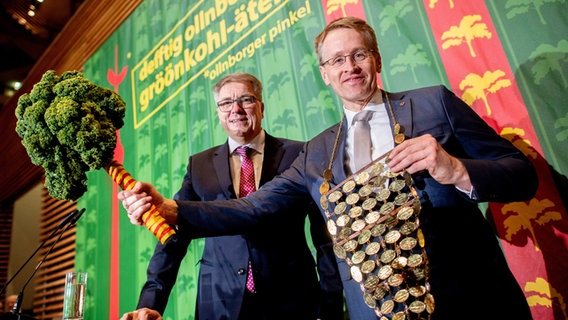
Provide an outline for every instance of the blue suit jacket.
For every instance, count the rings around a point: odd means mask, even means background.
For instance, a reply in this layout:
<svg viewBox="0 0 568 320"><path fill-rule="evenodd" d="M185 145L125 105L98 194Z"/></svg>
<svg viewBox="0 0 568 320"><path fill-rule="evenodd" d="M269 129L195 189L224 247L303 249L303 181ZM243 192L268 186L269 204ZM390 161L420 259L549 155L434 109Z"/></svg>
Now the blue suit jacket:
<svg viewBox="0 0 568 320"><path fill-rule="evenodd" d="M263 227L240 234L206 238L199 274L196 319L237 319L239 314L245 288L246 274L249 258L252 263L259 307L263 308L267 319L343 319L343 300L342 287L329 236L322 218L313 202L302 201L282 212L282 217L268 219ZM229 147L226 143L190 157L182 187L174 199L204 201L236 198L232 182L229 164ZM148 307L163 313L171 290L176 280L180 264L187 251L191 239L180 232L176 238L163 245L158 243L148 268L148 279L141 293L137 308ZM266 134L265 149L260 186L289 167L300 151L304 143L285 139L278 139ZM318 268L321 286L318 282L314 258L307 244L304 230L307 212L309 214L312 240L318 255Z"/></svg>
<svg viewBox="0 0 568 320"><path fill-rule="evenodd" d="M420 219L426 242L426 248L430 265L430 285L437 305L432 319L531 319L530 311L522 290L510 272L494 231L474 201L464 195L453 186L439 184L424 171L413 175L414 184L420 196L422 207ZM500 137L466 104L443 86L439 86L389 94L397 121L401 123L408 138L427 134L434 136L448 153L460 159L467 169L475 190L475 201L509 202L527 200L534 196L538 183L535 169L527 158L508 141ZM180 231L195 237L246 230L253 227L269 217L277 216L292 203L308 197L318 201L320 197L319 187L324 180L322 174L329 162L338 128L336 124L309 141L290 168L247 198L230 201L205 203L178 201ZM346 261L337 260L342 277L346 300L351 320L379 319L364 302L361 287L351 278ZM344 167L346 133L342 130L336 155L333 161L333 183L338 184L348 176Z"/></svg>

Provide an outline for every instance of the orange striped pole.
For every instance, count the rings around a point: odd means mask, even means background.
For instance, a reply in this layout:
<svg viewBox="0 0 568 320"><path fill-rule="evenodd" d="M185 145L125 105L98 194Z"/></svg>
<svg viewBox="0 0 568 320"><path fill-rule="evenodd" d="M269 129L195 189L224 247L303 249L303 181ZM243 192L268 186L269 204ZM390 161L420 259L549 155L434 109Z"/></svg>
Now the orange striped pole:
<svg viewBox="0 0 568 320"><path fill-rule="evenodd" d="M159 213L156 207L152 204L151 208L142 215L142 219L146 228L150 230L158 239L163 244L167 242L176 232L168 225L163 217ZM123 190L129 190L133 188L136 182L128 172L124 169L123 165L114 159L104 168L117 185Z"/></svg>

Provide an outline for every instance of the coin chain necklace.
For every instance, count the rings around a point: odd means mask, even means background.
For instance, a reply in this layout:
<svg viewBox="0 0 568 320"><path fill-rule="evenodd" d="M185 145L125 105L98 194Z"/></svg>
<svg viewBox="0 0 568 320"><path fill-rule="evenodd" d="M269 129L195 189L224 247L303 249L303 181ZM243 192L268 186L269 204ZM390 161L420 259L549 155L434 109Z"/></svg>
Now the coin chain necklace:
<svg viewBox="0 0 568 320"><path fill-rule="evenodd" d="M342 259L347 263L352 279L360 285L365 304L374 310L376 315L382 319L430 319L435 309L434 296L430 293L429 274L429 263L425 248L425 240L418 217L421 207L420 197L413 187L411 175L407 171L393 172L388 167L388 158L390 151L375 159L355 173L330 189L330 182L333 178L332 167L345 117L344 113L336 136L328 168L324 170L324 181L320 187L320 205L327 219L327 229L333 241L333 249L337 258ZM405 140L402 126L397 122L387 93L385 91L384 100L392 117L394 142L397 146ZM365 100L360 110L364 109L376 92L376 88L369 98Z"/></svg>

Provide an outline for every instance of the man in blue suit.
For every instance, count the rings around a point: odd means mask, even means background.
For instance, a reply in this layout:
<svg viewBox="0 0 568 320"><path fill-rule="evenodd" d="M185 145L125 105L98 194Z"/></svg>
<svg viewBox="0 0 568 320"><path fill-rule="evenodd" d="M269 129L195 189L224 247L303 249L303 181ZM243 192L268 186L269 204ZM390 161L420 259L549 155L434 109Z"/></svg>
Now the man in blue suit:
<svg viewBox="0 0 568 320"><path fill-rule="evenodd" d="M508 141L497 134L465 103L442 85L396 93L390 93L377 88L377 75L381 70L381 60L374 31L366 22L358 18L346 17L331 22L315 40L322 78L343 101L344 119L309 141L291 167L248 197L230 201L198 202L165 199L148 183L138 183L132 191L122 192L119 196L128 212L132 223L140 224L140 215L149 209L152 200L167 221L178 226L180 232L199 237L246 231L263 224L263 220L280 216L279 212L296 202L316 200L332 234L340 223L332 220L327 208L330 198L324 186L335 188L359 170L355 165L355 146L363 137L356 134L351 121L360 111L372 111L369 122L373 160L389 151L387 163L392 173L405 172L412 176L412 186L420 200L419 218L408 225L417 236L409 240L419 243L426 254L413 256L414 260L401 256L394 260L381 250L395 242L396 247L391 254L408 249L407 244L383 235L385 227L391 231L387 235L399 236L409 230L393 228L405 217L399 215L371 230L374 242L366 242L360 256L380 256L365 269L352 260L344 259L345 251L354 250L341 244L341 237L334 237L350 320L387 319L531 319L531 313L521 288L512 274L492 228L478 207L479 202L508 202L529 200L536 193L538 179L532 163ZM373 268L380 268L377 277L370 277L363 284L361 272L374 272ZM371 191L367 190L355 196L365 198ZM393 292L398 293L387 300L383 298ZM363 228L359 226L349 237Z"/></svg>
<svg viewBox="0 0 568 320"><path fill-rule="evenodd" d="M308 205L302 201L289 207L290 211L282 212L282 216L267 223L267 227L251 229L242 234L206 238L199 271L197 302L195 319L204 320L241 319L245 320L292 319L320 319L343 320L343 298L341 280L338 273L331 242L322 217L314 204ZM261 124L264 114L261 82L249 73L233 73L222 78L213 89L219 120L228 137L227 142L194 155L190 157L183 183L174 199L181 200L205 201L238 198L240 188L241 156L236 149L245 146L251 148L256 185L260 186L288 168L301 150L303 143L271 136L264 131ZM172 288L175 283L180 266L191 240L188 234L182 233L165 244L158 243L148 266L148 278L141 292L137 309L147 308L163 314ZM317 252L317 269L304 232L306 212L309 216L312 240ZM251 268L253 288L244 286L250 276ZM274 233L275 228L286 233Z"/></svg>

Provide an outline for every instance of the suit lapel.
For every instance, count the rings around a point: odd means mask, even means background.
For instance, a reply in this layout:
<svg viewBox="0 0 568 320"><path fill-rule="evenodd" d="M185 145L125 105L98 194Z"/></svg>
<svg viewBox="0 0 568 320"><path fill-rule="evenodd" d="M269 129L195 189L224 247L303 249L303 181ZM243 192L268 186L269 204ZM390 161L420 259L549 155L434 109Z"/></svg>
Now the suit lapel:
<svg viewBox="0 0 568 320"><path fill-rule="evenodd" d="M281 148L282 143L278 140L266 133L265 138L264 155L263 164L260 182L261 187L265 183L269 181L277 174L280 163L283 156L284 152L283 148Z"/></svg>
<svg viewBox="0 0 568 320"><path fill-rule="evenodd" d="M343 122L337 147L333 161L332 174L333 172L333 183L336 185L347 179L345 146L347 135L347 119L344 117ZM340 126L337 126L331 130L330 129L332 140L329 142L332 147L334 145L336 136ZM331 152L329 156L331 158Z"/></svg>
<svg viewBox="0 0 568 320"><path fill-rule="evenodd" d="M387 103L386 95L388 95L393 112L396 120L402 127L403 132L406 138L412 137L413 126L412 125L412 110L411 99L404 93L390 93L383 91L383 100ZM392 123L392 117L389 119L391 124L391 128L394 128L394 123ZM387 104L387 111L390 116L390 110Z"/></svg>
<svg viewBox="0 0 568 320"><path fill-rule="evenodd" d="M213 165L220 185L223 192L227 198L235 198L236 196L233 185L230 171L229 156L229 152L228 141L222 145L214 152L213 159Z"/></svg>

